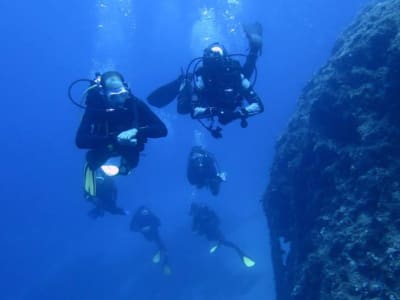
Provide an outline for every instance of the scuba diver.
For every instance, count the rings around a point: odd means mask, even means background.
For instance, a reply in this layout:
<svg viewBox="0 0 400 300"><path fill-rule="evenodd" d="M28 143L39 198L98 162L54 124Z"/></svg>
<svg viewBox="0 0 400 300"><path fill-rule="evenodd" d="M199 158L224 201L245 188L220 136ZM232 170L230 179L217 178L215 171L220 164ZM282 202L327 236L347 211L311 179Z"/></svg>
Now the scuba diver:
<svg viewBox="0 0 400 300"><path fill-rule="evenodd" d="M165 246L159 235L158 229L160 225L160 221L158 217L151 212L147 207L141 205L137 210L133 216L130 226L131 231L138 232L142 233L146 240L156 243L158 249L152 260L156 264L162 261L162 265L163 271L165 275L171 275L171 269L169 265L167 251Z"/></svg>
<svg viewBox="0 0 400 300"><path fill-rule="evenodd" d="M216 160L212 154L199 146L194 146L191 150L188 161L187 173L187 177L190 184L194 185L198 188L208 187L214 196L218 195L220 188L220 183L226 181L226 174L220 171Z"/></svg>
<svg viewBox="0 0 400 300"><path fill-rule="evenodd" d="M209 252L214 253L221 245L227 247L231 248L236 251L240 258L243 264L247 267L252 267L256 264L249 256L245 255L243 251L237 246L233 243L226 240L220 230L219 227L220 222L218 217L215 212L205 205L195 204L197 203L192 203L190 211L190 215L193 219L192 226L192 231L196 233L201 236L205 236L207 240L217 243L213 246L212 246Z"/></svg>
<svg viewBox="0 0 400 300"><path fill-rule="evenodd" d="M215 42L205 49L202 57L193 59L187 68L186 74L180 76L175 80L159 88L149 95L147 99L150 104L159 107L165 106L177 98L177 111L181 114L191 114L192 118L196 119L216 138L222 137L222 128L215 126L215 119L223 126L237 119L241 120L241 128L248 127L247 119L252 116L263 112L264 108L261 100L253 88L256 78L253 83L249 81L256 68L256 61L262 49L262 28L260 22L244 26L244 30L249 41L250 49L243 66L233 57L245 55L229 55L223 45ZM208 120L209 124L205 124L204 120Z"/></svg>
<svg viewBox="0 0 400 300"><path fill-rule="evenodd" d="M96 196L92 196L86 193L85 194L85 198L95 206L92 210L89 211L88 215L93 218L96 219L100 217L103 217L105 212L115 215L128 215L129 212L117 206L117 189L114 181L111 176L107 176L102 172L97 170L96 181L97 192Z"/></svg>
<svg viewBox="0 0 400 300"><path fill-rule="evenodd" d="M69 88L69 97L74 104L85 109L85 111L76 135L76 144L78 148L89 149L86 156L86 164L84 170L84 180L85 192L92 196L96 196L96 187L95 172L111 158L120 158L119 165L114 168L113 173L107 175L128 175L132 169L137 166L140 152L144 151L144 146L148 138L158 138L167 136L167 129L163 122L151 111L147 105L132 94L122 75L114 71L110 71L103 74L96 74L95 80L80 79L73 82ZM73 98L71 90L76 83L90 81L90 85L82 96L82 101L86 101L84 106Z"/></svg>

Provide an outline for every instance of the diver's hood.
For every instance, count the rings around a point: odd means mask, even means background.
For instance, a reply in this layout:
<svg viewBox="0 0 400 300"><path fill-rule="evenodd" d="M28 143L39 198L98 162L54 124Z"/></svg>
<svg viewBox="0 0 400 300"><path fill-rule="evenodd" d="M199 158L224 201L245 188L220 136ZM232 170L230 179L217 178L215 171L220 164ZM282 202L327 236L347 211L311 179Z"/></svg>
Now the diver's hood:
<svg viewBox="0 0 400 300"><path fill-rule="evenodd" d="M121 82L125 82L124 78L121 73L114 71L109 71L102 74L101 75L101 82L100 82L103 87L105 86L105 82L106 82L108 78L115 76L121 79Z"/></svg>

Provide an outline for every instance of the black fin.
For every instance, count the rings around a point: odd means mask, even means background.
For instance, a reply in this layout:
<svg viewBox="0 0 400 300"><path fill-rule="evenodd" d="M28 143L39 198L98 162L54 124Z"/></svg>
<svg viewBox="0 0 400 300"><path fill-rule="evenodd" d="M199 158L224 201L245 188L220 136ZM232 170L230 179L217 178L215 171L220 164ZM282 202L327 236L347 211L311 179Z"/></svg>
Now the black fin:
<svg viewBox="0 0 400 300"><path fill-rule="evenodd" d="M262 52L263 40L262 42L263 34L263 29L261 23L257 22L249 24L243 24L243 29L246 35L250 45L250 48L256 51L261 53Z"/></svg>
<svg viewBox="0 0 400 300"><path fill-rule="evenodd" d="M148 103L153 106L160 108L165 106L169 104L178 96L182 80L182 76L179 77L173 81L162 86L153 91L147 98Z"/></svg>

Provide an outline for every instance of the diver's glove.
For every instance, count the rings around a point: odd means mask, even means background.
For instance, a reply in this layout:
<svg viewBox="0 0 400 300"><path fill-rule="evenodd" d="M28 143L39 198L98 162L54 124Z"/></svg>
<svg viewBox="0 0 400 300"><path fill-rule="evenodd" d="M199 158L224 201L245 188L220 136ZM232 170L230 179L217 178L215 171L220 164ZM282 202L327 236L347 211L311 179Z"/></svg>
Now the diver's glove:
<svg viewBox="0 0 400 300"><path fill-rule="evenodd" d="M152 226L145 226L141 228L140 229L141 232L146 232L150 231L151 227Z"/></svg>
<svg viewBox="0 0 400 300"><path fill-rule="evenodd" d="M243 117L251 116L259 113L263 110L262 109L258 103L252 103L242 109L241 108L241 113Z"/></svg>
<svg viewBox="0 0 400 300"><path fill-rule="evenodd" d="M184 77L181 79L181 83L179 88L179 92L184 93L190 93L192 92L192 88L191 81L188 79Z"/></svg>
<svg viewBox="0 0 400 300"><path fill-rule="evenodd" d="M193 110L193 118L202 118L211 117L217 115L218 115L217 109L213 107L195 107Z"/></svg>
<svg viewBox="0 0 400 300"><path fill-rule="evenodd" d="M136 146L137 144L137 140L136 136L138 132L139 131L135 128L121 132L117 137L117 140L119 144L132 146Z"/></svg>
<svg viewBox="0 0 400 300"><path fill-rule="evenodd" d="M227 176L226 172L219 172L218 174L217 172L217 177L219 178L221 182L226 182L227 180Z"/></svg>

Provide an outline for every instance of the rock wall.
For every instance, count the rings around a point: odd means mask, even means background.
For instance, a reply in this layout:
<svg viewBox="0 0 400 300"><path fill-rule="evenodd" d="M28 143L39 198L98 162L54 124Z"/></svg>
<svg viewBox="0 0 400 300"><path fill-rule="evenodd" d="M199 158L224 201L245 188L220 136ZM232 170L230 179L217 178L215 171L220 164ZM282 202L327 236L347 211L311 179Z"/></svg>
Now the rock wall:
<svg viewBox="0 0 400 300"><path fill-rule="evenodd" d="M328 62L305 87L295 112L284 134L279 140L276 147L276 155L271 171L271 180L263 201L271 233L272 251L278 300L299 299L400 299L400 0L377 1L365 9L337 42Z"/></svg>

